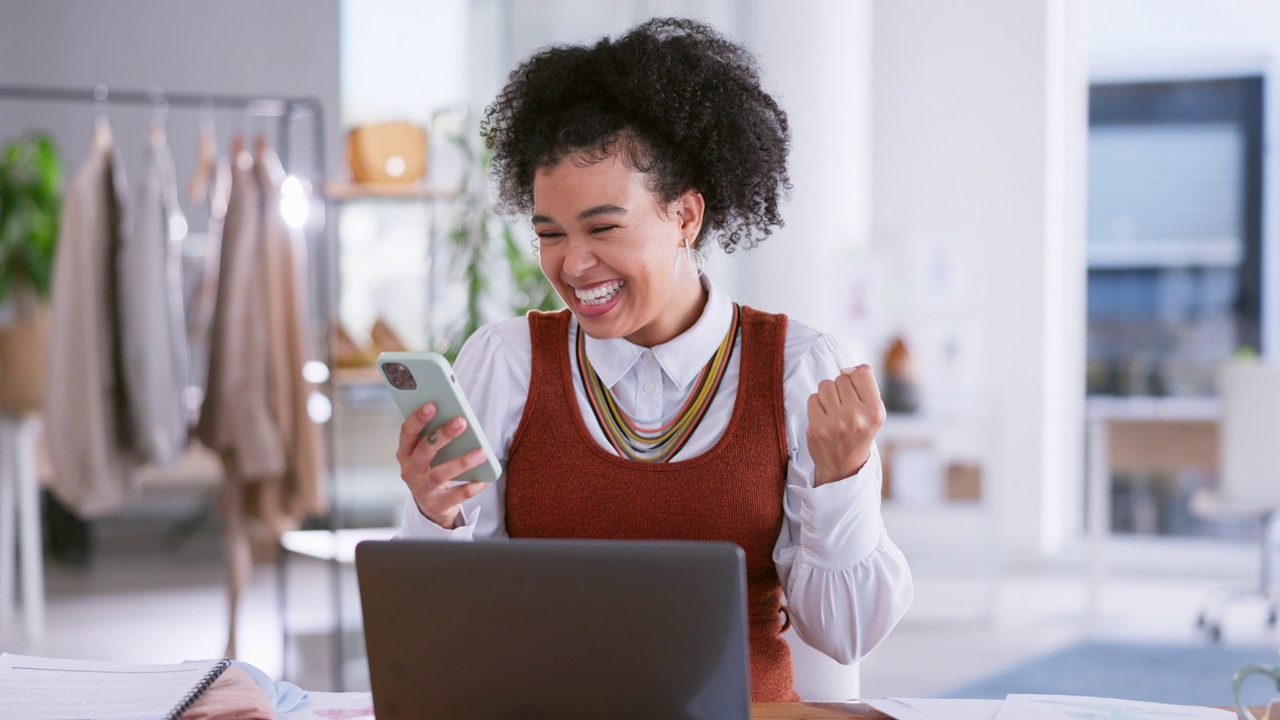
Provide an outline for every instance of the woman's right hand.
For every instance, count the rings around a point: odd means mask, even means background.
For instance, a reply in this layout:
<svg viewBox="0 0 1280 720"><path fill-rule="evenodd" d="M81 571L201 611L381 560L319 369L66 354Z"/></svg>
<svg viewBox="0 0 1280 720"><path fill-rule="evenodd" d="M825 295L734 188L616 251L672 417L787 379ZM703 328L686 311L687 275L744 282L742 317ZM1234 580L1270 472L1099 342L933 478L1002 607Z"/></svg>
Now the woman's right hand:
<svg viewBox="0 0 1280 720"><path fill-rule="evenodd" d="M401 476L414 498L418 508L423 516L446 529L454 529L463 502L473 497L488 487L491 483L465 482L454 485L453 480L466 471L483 463L485 459L484 450L477 450L434 467L431 463L441 448L462 433L466 426L466 420L461 417L455 418L436 431L422 437L423 430L436 414L435 403L427 403L402 423L396 456L401 470Z"/></svg>

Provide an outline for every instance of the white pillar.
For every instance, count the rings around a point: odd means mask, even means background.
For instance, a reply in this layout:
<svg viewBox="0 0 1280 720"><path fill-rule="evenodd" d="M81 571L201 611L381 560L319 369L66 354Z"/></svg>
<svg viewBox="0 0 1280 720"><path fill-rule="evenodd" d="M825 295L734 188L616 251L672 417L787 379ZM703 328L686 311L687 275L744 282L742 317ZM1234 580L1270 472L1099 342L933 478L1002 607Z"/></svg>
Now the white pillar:
<svg viewBox="0 0 1280 720"><path fill-rule="evenodd" d="M851 298L847 276L854 251L867 242L870 213L870 146L871 2L864 0L814 0L798 3L757 0L744 4L742 39L759 57L766 89L773 93L787 113L793 137L789 168L795 191L782 210L786 225L758 247L721 260L717 266L736 269L735 299L771 312L780 312L847 341L857 340L848 311ZM791 631L785 635L792 648L796 692L806 700L846 700L860 696L859 665L843 665L808 647Z"/></svg>

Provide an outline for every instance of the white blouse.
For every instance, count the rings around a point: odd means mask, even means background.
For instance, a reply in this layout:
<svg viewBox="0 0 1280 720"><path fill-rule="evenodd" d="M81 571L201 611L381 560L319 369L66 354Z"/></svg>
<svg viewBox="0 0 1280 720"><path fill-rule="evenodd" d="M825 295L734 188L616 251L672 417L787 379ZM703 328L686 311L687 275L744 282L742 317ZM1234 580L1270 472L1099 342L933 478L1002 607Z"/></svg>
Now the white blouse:
<svg viewBox="0 0 1280 720"><path fill-rule="evenodd" d="M857 661L885 638L913 601L913 584L905 558L885 532L880 512L881 466L875 447L866 465L853 476L814 488L814 465L806 444L807 402L821 380L835 378L842 369L855 365L842 343L789 319L785 342L784 401L789 457L784 505L785 518L773 554L794 628L806 643L845 664ZM663 424L679 412L697 376L723 340L732 318L732 301L704 278L709 297L701 318L688 331L662 345L646 349L621 338L605 340L586 337L586 352L599 377L612 391L621 408L637 422L649 427ZM519 317L485 325L468 340L455 363L454 372L503 467L522 416L531 379L532 348L527 318ZM422 516L411 496L406 499L400 537L461 540L507 537L504 516L505 474L492 486L464 504L458 527L449 531ZM691 459L713 448L728 427L736 398L741 352L740 337L715 399L693 435L672 461ZM578 407L595 441L615 454L594 418L576 368L576 319L571 319L568 337Z"/></svg>

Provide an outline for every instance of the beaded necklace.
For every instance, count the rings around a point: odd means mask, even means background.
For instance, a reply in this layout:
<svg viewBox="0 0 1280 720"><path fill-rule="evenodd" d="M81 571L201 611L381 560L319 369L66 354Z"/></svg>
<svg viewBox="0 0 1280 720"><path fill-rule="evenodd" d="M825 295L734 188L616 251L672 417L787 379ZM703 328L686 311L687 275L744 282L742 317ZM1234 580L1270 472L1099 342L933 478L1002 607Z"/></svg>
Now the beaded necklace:
<svg viewBox="0 0 1280 720"><path fill-rule="evenodd" d="M717 350L701 371L687 400L672 420L656 428L643 428L619 407L611 391L598 376L587 357L581 326L578 327L575 342L579 373L595 418L608 441L622 457L645 462L667 462L683 448L704 417L722 381L732 355L740 324L740 307L734 302L732 322L729 329Z"/></svg>

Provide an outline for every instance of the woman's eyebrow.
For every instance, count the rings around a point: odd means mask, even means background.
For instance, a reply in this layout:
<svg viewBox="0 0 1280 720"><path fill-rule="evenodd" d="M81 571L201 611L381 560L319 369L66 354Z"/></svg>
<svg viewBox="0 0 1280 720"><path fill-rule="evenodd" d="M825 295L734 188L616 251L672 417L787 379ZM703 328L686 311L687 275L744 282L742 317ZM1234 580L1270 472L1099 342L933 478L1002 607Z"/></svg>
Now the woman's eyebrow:
<svg viewBox="0 0 1280 720"><path fill-rule="evenodd" d="M603 204L585 210L578 215L578 220L585 220L595 216L611 214L627 214L627 210L619 206L611 204Z"/></svg>
<svg viewBox="0 0 1280 720"><path fill-rule="evenodd" d="M617 214L624 215L628 213L628 209L612 204L603 204L585 210L577 215L579 221L602 215L610 215ZM532 224L546 223L555 224L556 220L546 215L536 214L531 217Z"/></svg>

